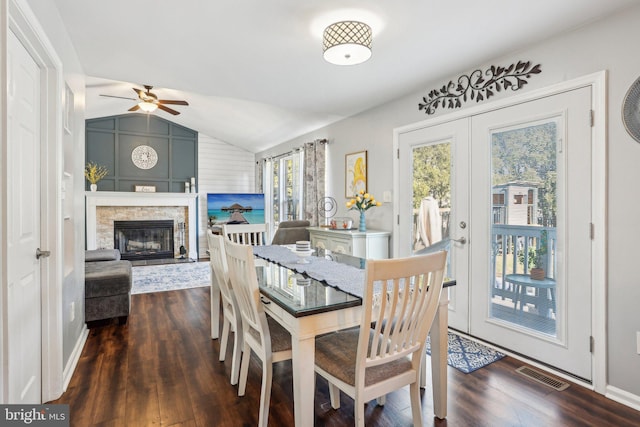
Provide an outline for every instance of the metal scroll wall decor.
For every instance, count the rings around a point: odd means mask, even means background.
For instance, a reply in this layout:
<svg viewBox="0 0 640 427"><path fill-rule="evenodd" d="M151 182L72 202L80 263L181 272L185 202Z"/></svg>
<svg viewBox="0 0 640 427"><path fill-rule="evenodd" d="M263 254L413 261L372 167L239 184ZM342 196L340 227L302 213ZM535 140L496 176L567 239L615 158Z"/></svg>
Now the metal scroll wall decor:
<svg viewBox="0 0 640 427"><path fill-rule="evenodd" d="M540 64L532 66L530 61L518 61L517 64L512 64L506 67L493 65L483 73L479 68L468 75L463 75L458 78L456 83L452 80L447 84L438 89L431 90L418 106L419 110L424 110L426 114L434 114L438 107L453 109L462 107L462 102L469 100L482 101L491 97L497 92L508 89L515 91L522 88L533 74L538 74L542 71Z"/></svg>

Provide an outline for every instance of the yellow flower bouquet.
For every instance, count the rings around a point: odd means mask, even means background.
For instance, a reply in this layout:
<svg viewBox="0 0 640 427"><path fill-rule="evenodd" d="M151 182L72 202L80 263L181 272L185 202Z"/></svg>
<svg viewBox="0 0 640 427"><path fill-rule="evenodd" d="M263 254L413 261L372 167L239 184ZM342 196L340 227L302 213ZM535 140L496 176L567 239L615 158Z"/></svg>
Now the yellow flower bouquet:
<svg viewBox="0 0 640 427"><path fill-rule="evenodd" d="M93 186L97 184L97 182L104 178L109 173L108 169L104 166L102 166L92 162L88 162L85 167L84 171L84 175L86 179L90 182L92 186L92 190L95 191Z"/></svg>
<svg viewBox="0 0 640 427"><path fill-rule="evenodd" d="M360 216L359 231L366 231L365 215L365 211L373 207L380 206L383 204L378 201L376 201L373 195L364 192L364 190L360 190L358 194L357 194L346 203L346 207L350 210L357 210L360 212Z"/></svg>

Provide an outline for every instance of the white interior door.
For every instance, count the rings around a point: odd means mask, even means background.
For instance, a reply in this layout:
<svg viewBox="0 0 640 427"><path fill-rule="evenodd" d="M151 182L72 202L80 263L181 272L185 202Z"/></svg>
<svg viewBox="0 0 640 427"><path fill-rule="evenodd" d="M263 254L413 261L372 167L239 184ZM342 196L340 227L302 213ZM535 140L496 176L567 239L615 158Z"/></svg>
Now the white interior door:
<svg viewBox="0 0 640 427"><path fill-rule="evenodd" d="M457 285L448 289L450 301L449 308L449 326L464 331L468 330L469 291L468 287L469 255L465 241L468 237L469 207L469 132L468 119L462 119L398 134L398 180L399 184L398 199L398 227L403 231L395 234L398 238L396 256L407 256L445 247L449 249L447 277L456 279Z"/></svg>
<svg viewBox="0 0 640 427"><path fill-rule="evenodd" d="M398 134L397 186L398 208L396 256L405 256L427 250L439 240L451 239L449 275L457 280L457 286L450 288L449 326L560 369L586 380L591 380L591 356L589 348L591 329L591 212L591 87L584 87L439 124L412 129ZM442 234L433 241L425 230L433 229L433 222L425 221L431 203L426 196L438 199L433 209L441 214ZM537 257L546 270L542 281L530 278L530 271ZM447 176L450 194L437 190ZM443 160L443 153L450 153L450 158Z"/></svg>
<svg viewBox="0 0 640 427"><path fill-rule="evenodd" d="M591 88L585 87L474 116L471 120L471 178L470 293L470 333L481 338L545 363L587 380L591 380L591 356L589 348L591 331L591 126L590 122ZM545 272L540 279L532 279L530 273L536 260Z"/></svg>
<svg viewBox="0 0 640 427"><path fill-rule="evenodd" d="M35 257L40 241L40 69L13 33L9 31L8 46L8 140L7 155L10 160L7 171L8 183L8 231L7 235L8 259L7 343L8 353L8 403L41 403L41 294L40 261Z"/></svg>

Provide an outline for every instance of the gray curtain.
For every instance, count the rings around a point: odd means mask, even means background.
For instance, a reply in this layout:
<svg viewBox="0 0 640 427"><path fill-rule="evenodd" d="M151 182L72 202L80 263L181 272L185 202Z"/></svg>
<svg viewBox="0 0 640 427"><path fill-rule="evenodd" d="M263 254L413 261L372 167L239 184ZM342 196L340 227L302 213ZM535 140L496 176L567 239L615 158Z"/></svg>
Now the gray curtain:
<svg viewBox="0 0 640 427"><path fill-rule="evenodd" d="M263 184L264 180L264 166L267 160L263 159L258 159L255 164L255 192L260 193L264 193L265 189Z"/></svg>
<svg viewBox="0 0 640 427"><path fill-rule="evenodd" d="M316 141L305 143L303 148L304 152L304 219L308 220L313 227L319 225L318 203L325 197L325 175L327 140L316 140Z"/></svg>

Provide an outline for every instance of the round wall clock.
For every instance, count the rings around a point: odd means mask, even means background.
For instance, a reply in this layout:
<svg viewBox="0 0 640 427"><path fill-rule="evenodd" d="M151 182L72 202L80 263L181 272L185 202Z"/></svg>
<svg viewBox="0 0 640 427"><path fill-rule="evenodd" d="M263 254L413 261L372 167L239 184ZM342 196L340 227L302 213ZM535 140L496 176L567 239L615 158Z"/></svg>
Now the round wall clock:
<svg viewBox="0 0 640 427"><path fill-rule="evenodd" d="M640 142L640 77L630 87L623 101L622 116L624 125L628 133L638 142Z"/></svg>
<svg viewBox="0 0 640 427"><path fill-rule="evenodd" d="M141 169L147 170L153 168L157 164L158 158L157 152L152 147L145 145L140 145L135 148L132 152L131 157L133 162L135 166Z"/></svg>

